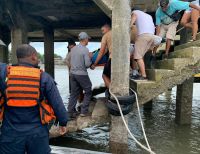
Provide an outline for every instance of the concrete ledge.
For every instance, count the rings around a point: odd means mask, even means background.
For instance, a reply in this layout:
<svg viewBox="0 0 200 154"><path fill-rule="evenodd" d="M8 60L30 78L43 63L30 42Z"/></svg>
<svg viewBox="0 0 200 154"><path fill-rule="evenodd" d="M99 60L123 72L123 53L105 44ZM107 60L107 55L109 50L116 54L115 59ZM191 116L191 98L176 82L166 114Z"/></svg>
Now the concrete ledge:
<svg viewBox="0 0 200 154"><path fill-rule="evenodd" d="M190 47L194 46L199 47L200 47L200 40L196 40L198 41L191 42L177 46L175 47L175 51L178 50Z"/></svg>
<svg viewBox="0 0 200 154"><path fill-rule="evenodd" d="M96 5L97 3L97 7L98 5L100 9L101 8L102 11L109 17L113 16L112 15L113 1L114 0L93 0Z"/></svg>
<svg viewBox="0 0 200 154"><path fill-rule="evenodd" d="M169 58L191 58L195 61L198 61L200 58L200 47L189 47L187 48L178 50L174 52L170 53Z"/></svg>
<svg viewBox="0 0 200 154"><path fill-rule="evenodd" d="M169 77L174 75L175 71L171 70L161 69L148 69L147 71L146 69L147 76L149 80L158 81L163 80L161 79L165 79Z"/></svg>
<svg viewBox="0 0 200 154"><path fill-rule="evenodd" d="M192 65L193 64L193 60L190 58L175 58L171 59L167 59L159 61L156 63L156 68L159 69L163 69L176 70L180 70L189 65Z"/></svg>
<svg viewBox="0 0 200 154"><path fill-rule="evenodd" d="M109 154L107 153L99 152L87 150L80 149L70 148L65 147L51 146L52 151L50 152L53 154Z"/></svg>

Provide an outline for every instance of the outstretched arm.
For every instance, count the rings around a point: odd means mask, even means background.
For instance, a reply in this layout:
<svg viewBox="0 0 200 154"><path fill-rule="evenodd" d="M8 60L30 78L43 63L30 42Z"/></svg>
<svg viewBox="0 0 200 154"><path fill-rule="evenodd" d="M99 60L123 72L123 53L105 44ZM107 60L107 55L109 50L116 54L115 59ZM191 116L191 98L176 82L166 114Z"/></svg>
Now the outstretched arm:
<svg viewBox="0 0 200 154"><path fill-rule="evenodd" d="M137 17L135 13L132 13L131 20L131 26L135 24Z"/></svg>
<svg viewBox="0 0 200 154"><path fill-rule="evenodd" d="M189 7L190 5L190 7L199 11L200 11L200 7L194 4L190 3Z"/></svg>

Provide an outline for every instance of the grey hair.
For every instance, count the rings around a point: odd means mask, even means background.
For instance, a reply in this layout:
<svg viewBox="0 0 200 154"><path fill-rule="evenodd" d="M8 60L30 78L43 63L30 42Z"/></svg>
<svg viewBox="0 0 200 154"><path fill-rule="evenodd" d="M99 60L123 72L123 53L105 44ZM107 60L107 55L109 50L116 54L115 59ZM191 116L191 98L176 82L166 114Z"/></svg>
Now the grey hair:
<svg viewBox="0 0 200 154"><path fill-rule="evenodd" d="M21 59L29 57L34 54L37 54L37 52L35 48L28 44L21 44L23 45L19 45L16 51L16 54L18 59Z"/></svg>

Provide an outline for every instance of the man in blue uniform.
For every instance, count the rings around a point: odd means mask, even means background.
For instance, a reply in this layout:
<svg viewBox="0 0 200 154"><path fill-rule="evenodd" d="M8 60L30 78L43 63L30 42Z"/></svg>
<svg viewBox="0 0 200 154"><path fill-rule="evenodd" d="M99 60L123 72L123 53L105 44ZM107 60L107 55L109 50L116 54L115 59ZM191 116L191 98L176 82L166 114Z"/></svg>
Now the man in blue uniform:
<svg viewBox="0 0 200 154"><path fill-rule="evenodd" d="M50 153L49 140L49 132L46 123L45 125L41 123L40 113L39 109L39 105L31 107L17 107L9 106L7 102L10 100L6 100L4 104L4 108L5 108L3 116L3 121L1 129L0 140L0 153L3 154L46 154ZM66 131L66 126L68 119L66 110L53 78L49 74L42 72L40 76L40 81L39 92L40 90L39 100L47 99L54 112L56 117L59 122L61 135L65 134L67 130ZM19 46L16 52L18 60L18 67L22 66L27 69L36 68L38 67L38 62L37 53L35 49L29 45L25 44ZM3 92L6 98L7 93L5 94L7 87L7 64L0 64L0 90L2 94ZM15 91L15 93L20 93L23 91Z"/></svg>

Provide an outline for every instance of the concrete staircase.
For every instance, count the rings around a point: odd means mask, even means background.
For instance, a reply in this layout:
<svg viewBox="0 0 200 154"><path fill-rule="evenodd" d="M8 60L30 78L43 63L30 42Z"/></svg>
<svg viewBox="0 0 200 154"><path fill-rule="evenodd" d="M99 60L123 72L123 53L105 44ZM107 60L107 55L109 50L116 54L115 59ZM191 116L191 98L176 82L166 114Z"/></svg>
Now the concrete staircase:
<svg viewBox="0 0 200 154"><path fill-rule="evenodd" d="M138 81L130 80L130 87L137 91L139 98L139 103L144 104L152 100L152 99L165 92L169 89L173 88L173 87L182 83L187 79L191 78L195 73L198 73L198 68L200 68L200 33L198 36L198 40L193 42L180 45L176 47L174 52L170 53L169 57L170 58L165 60L157 61L156 65L156 69L153 69L147 70L147 75L149 79L148 81Z"/></svg>

